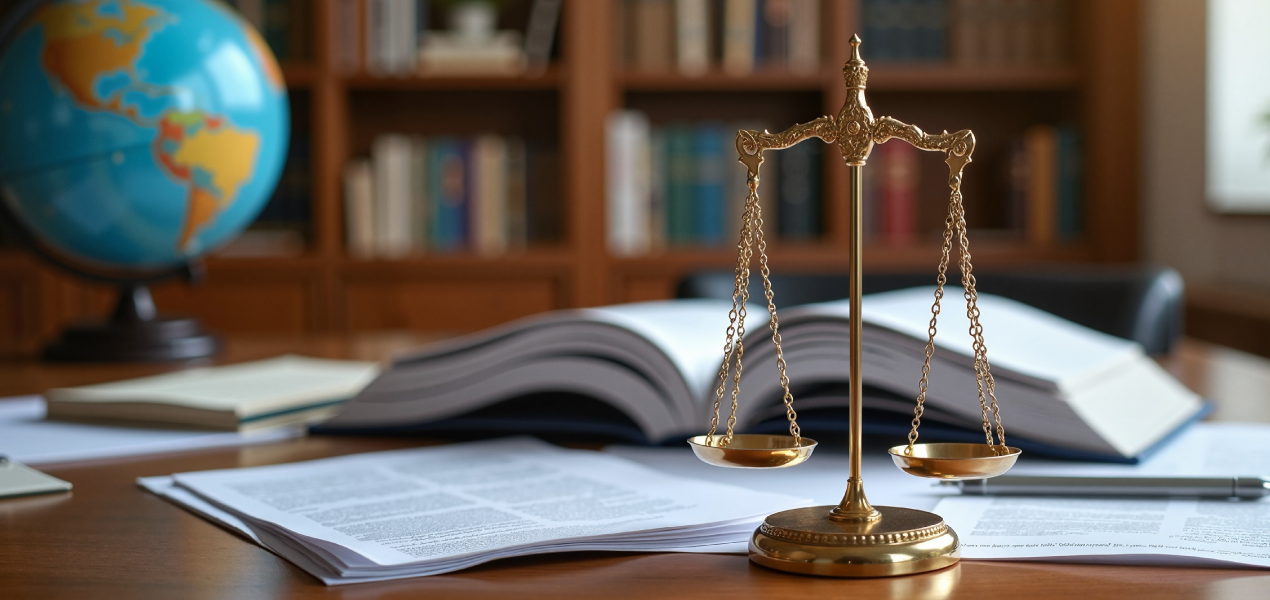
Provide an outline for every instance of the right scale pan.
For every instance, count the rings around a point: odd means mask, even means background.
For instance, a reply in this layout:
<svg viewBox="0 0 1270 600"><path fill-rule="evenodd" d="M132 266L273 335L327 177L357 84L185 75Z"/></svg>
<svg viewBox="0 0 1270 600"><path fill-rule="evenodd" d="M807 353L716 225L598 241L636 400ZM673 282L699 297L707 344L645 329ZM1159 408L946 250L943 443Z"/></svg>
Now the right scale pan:
<svg viewBox="0 0 1270 600"><path fill-rule="evenodd" d="M1012 467L1021 453L1018 448L1000 445L965 443L928 443L911 445L911 452L907 444L893 447L889 451L896 466L910 475L945 480L958 480L990 478L1003 474Z"/></svg>

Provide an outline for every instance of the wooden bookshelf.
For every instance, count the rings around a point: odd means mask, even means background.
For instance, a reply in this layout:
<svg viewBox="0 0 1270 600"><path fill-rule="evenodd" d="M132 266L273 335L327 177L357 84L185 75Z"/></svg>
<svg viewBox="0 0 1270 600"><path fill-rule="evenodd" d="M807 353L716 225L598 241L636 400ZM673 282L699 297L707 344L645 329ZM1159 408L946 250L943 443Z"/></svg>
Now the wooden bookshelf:
<svg viewBox="0 0 1270 600"><path fill-rule="evenodd" d="M206 281L194 288L175 281L154 287L160 310L198 314L215 330L233 331L317 332L406 328L437 331L472 330L544 310L669 297L681 276L698 269L730 269L735 259L728 249L668 251L635 258L609 257L604 240L604 125L610 111L625 106L644 108L657 119L694 119L717 112L730 118L751 112L787 124L837 112L845 96L839 68L849 55L848 38L858 28L859 4L852 0L824 0L823 68L811 74L762 71L740 78L714 71L698 77L624 70L613 42L621 13L616 0L567 0L560 20L558 63L536 76L423 77L385 78L340 72L332 39L334 0L313 2L313 62L284 64L283 73L293 93L293 116L312 144L312 216L306 253L294 258L209 258ZM1076 119L1085 134L1085 237L1069 244L1037 248L1011 236L973 235L972 250L978 267L1135 260L1138 243L1139 0L1078 0L1072 28L1075 64L1048 68L932 66L870 63L869 100L876 114L891 114L929 129L973 127L983 143L967 173L967 198L994 174L977 168L1004 134L1041 115ZM510 128L510 133L544 136L559 145L562 235L558 242L503 256L429 255L391 261L352 259L345 254L341 173L348 158L364 152L369 139L396 121L424 133L443 132L449 121ZM105 313L111 300L111 291L71 280L11 247L0 251L0 340L23 340L31 348L70 321ZM824 168L824 234L818 241L800 244L772 242L771 265L776 272L846 271L850 239L846 210L847 170L830 150ZM933 272L938 256L937 244L925 232L914 245L866 244L864 260L867 269ZM947 196L923 191L921 199L941 210Z"/></svg>

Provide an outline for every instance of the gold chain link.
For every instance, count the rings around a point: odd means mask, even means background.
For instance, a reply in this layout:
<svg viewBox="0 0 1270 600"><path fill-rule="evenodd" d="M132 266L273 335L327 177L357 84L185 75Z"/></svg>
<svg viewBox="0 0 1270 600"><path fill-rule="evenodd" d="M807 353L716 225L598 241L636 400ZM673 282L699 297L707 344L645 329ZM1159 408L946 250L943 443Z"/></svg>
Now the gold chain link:
<svg viewBox="0 0 1270 600"><path fill-rule="evenodd" d="M795 439L795 446L801 445L801 434L798 426L788 379L771 284L761 210L758 193L759 177L750 172L747 182L749 190L742 219L735 281L723 360L720 367L710 428L706 438L706 445L714 445L714 437L718 427L719 413L723 397L727 390L728 376L732 372L731 409L726 425L726 434L719 445L726 446L732 441L736 421L744 345L746 307L749 297L748 286L753 253L756 247L759 254L760 272L763 280L765 297L770 318L769 325L776 351L777 363L790 432Z"/></svg>
<svg viewBox="0 0 1270 600"><path fill-rule="evenodd" d="M954 235L959 239L959 264L970 326L969 330L973 343L977 391L981 409L982 425L987 444L995 449L992 425L988 419L991 412L998 445L1003 452L1005 445L1004 430L1001 424L995 391L995 382L990 370L977 301L976 281L973 274L959 177L951 193L937 278L937 286L931 311L932 315L928 328L928 337L915 409L905 454L910 456L916 441L929 385L930 362L934 351L934 342L937 331L937 318L941 311L940 301L944 296L944 286Z"/></svg>

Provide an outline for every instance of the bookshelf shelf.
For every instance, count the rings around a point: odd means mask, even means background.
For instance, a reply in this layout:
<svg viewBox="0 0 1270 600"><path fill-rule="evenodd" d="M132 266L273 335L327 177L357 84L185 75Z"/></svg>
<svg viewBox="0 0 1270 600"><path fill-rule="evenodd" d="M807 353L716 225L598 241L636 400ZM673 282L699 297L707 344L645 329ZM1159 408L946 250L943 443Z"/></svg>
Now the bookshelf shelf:
<svg viewBox="0 0 1270 600"><path fill-rule="evenodd" d="M160 309L201 315L212 328L227 331L320 332L404 328L452 331L476 329L543 310L671 297L681 276L698 269L732 269L736 259L731 248L683 248L633 258L610 256L606 244L606 118L624 105L646 112L654 124L758 119L774 128L837 112L846 96L839 68L849 56L848 36L861 29L859 0L822 0L821 69L809 75L762 68L741 78L716 68L699 76L628 70L615 38L627 8L621 0L564 0L552 65L540 76L380 77L347 73L365 54L348 51L339 32L361 32L356 0L315 0L306 4L313 18L289 23L310 33L312 59L285 62L281 69L293 96L293 129L308 149L311 216L305 227L306 253L293 258L209 258L207 281L193 289L175 281L154 287ZM893 114L929 129L970 127L980 142L966 192L968 212L976 216L1000 212L995 179L1004 179L1003 158L1013 138L1034 123L1075 120L1085 137L1084 240L1040 247L999 229L1009 225L1000 219L972 223L972 251L976 268L1135 259L1137 250L1137 88L1141 1L1072 0L1071 47L1080 49L1073 65L1044 67L899 64L870 59L869 91L875 114ZM555 153L539 168L549 189L538 197L551 199L549 223L558 230L524 252L497 256L428 254L395 260L358 260L346 251L342 172L350 159L366 155L377 135L393 132L425 136L491 133L522 138ZM105 313L111 301L105 289L60 275L18 248L0 248L0 338L51 338L65 323ZM835 152L824 152L823 209L819 239L806 243L770 241L771 267L775 273L846 272L850 229L844 205L850 178ZM869 270L932 272L940 251L931 233L942 225L941 207L925 208L948 193L938 178L922 176L917 243L897 246L866 242L863 259ZM525 23L535 0L505 0L502 28Z"/></svg>
<svg viewBox="0 0 1270 600"><path fill-rule="evenodd" d="M558 66L551 66L542 74L528 75L419 76L405 77L385 77L362 74L350 76L344 79L346 85L353 90L392 90L396 89L417 90L525 90L557 89L566 78L563 70Z"/></svg>

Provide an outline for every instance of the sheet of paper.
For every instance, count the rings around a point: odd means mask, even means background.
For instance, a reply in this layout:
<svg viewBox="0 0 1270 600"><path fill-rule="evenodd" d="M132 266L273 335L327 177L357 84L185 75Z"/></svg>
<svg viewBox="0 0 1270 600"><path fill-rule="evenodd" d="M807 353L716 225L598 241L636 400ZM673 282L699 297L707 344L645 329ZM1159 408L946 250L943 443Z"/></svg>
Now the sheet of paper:
<svg viewBox="0 0 1270 600"><path fill-rule="evenodd" d="M112 426L52 421L45 420L45 403L39 396L0 399L0 453L27 464L36 465L217 447L265 443L298 437L304 434L304 426L287 427L247 433Z"/></svg>
<svg viewBox="0 0 1270 600"><path fill-rule="evenodd" d="M527 437L507 440L365 454L276 466L176 474L175 483L235 520L224 519L206 508L190 507L237 531L254 533L276 552L298 551L343 578L411 576L444 572L505 556L551 551L594 549L645 551L715 551L723 544L745 540L765 514L808 504L797 496L760 492L669 476L602 453L564 450ZM164 481L140 482L150 489L162 489ZM156 491L184 505L177 495Z"/></svg>
<svg viewBox="0 0 1270 600"><path fill-rule="evenodd" d="M68 491L72 488L71 484L31 468L5 456L0 456L0 498Z"/></svg>
<svg viewBox="0 0 1270 600"><path fill-rule="evenodd" d="M755 491L774 492L810 497L813 505L835 505L840 502L845 491L849 470L849 456L844 452L819 448L808 461L795 467L776 469L732 469L715 467L702 462L687 448L651 448L613 445L605 448L606 452L637 462L662 472L699 481L708 481L741 487ZM875 450L862 455L862 473L870 502L875 505L885 505L932 510L940 499L956 492L936 485L929 480L909 476L898 470L885 452ZM742 541L716 550L744 554L748 552L748 541Z"/></svg>
<svg viewBox="0 0 1270 600"><path fill-rule="evenodd" d="M1270 568L1270 500L1240 501L1181 499L1066 499L998 497L951 497L943 499L935 509L960 536L963 559L1055 559L1104 562L1103 557L1113 557L1116 563L1224 564Z"/></svg>

